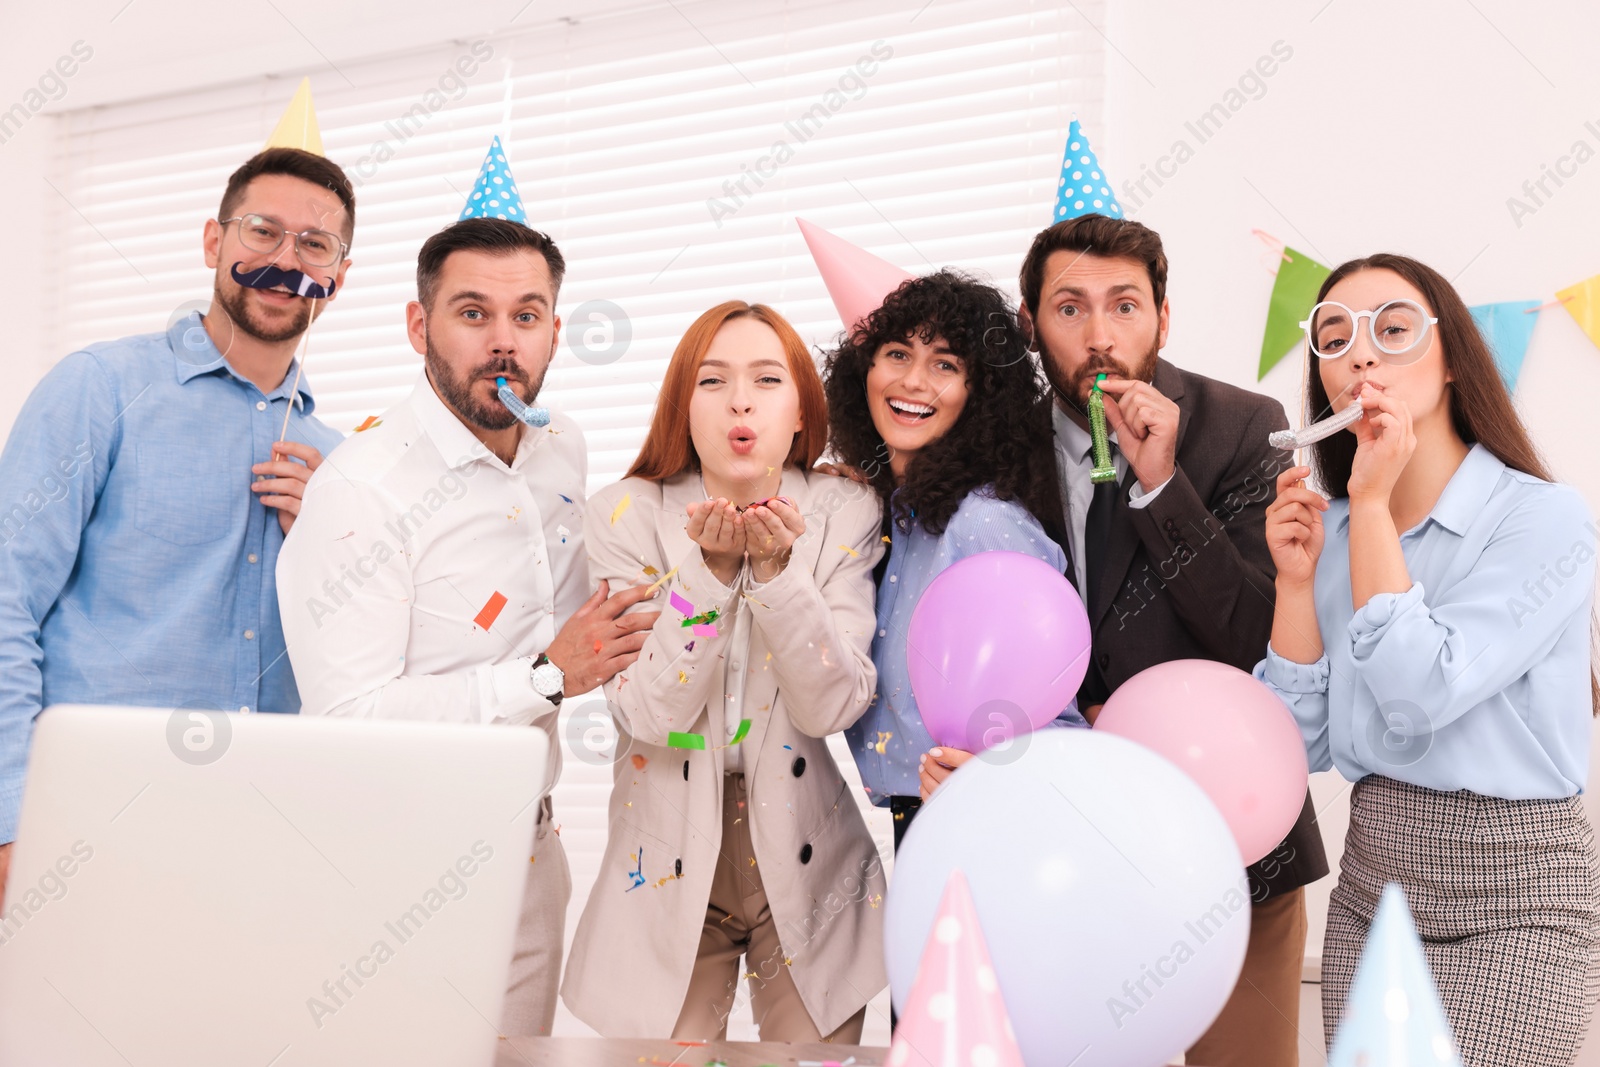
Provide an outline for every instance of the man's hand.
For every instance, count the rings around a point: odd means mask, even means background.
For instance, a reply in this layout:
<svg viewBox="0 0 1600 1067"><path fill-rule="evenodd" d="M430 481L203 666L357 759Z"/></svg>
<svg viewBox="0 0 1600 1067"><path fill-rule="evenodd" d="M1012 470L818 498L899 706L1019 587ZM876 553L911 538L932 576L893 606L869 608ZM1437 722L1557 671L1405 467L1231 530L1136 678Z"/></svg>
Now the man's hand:
<svg viewBox="0 0 1600 1067"><path fill-rule="evenodd" d="M625 614L633 606L655 596L660 586L638 585L610 595L607 581L602 580L596 592L568 620L545 651L545 656L564 672L564 697L576 696L604 683L634 662L661 612L653 611Z"/></svg>
<svg viewBox="0 0 1600 1067"><path fill-rule="evenodd" d="M742 563L746 546L746 533L743 517L732 503L724 498L710 501L693 502L687 505L688 520L685 533L701 547L705 564L725 586L737 575Z"/></svg>
<svg viewBox="0 0 1600 1067"><path fill-rule="evenodd" d="M253 465L252 472L260 477L250 486L265 506L276 508L278 520L284 534L287 535L300 511L305 485L323 460L321 453L311 445L285 440L274 443L272 447L273 460Z"/></svg>
<svg viewBox="0 0 1600 1067"><path fill-rule="evenodd" d="M1117 445L1138 478L1142 489L1148 494L1170 480L1175 468L1176 437L1180 419L1180 408L1148 382L1109 378L1099 383L1101 390L1115 401L1104 406L1109 427L1117 436Z"/></svg>
<svg viewBox="0 0 1600 1067"><path fill-rule="evenodd" d="M931 749L919 759L919 789L922 801L926 802L938 786L944 782L955 770L973 757L973 753L945 746Z"/></svg>
<svg viewBox="0 0 1600 1067"><path fill-rule="evenodd" d="M0 846L0 903L4 903L5 891L11 858L12 844L8 843Z"/></svg>

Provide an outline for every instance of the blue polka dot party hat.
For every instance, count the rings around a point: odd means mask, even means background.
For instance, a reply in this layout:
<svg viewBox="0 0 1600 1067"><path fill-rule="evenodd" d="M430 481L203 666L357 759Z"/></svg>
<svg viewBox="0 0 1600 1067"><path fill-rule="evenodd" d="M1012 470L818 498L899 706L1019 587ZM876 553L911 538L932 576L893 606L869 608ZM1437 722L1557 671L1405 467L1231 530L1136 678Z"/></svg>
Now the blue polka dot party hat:
<svg viewBox="0 0 1600 1067"><path fill-rule="evenodd" d="M474 187L460 215L461 220L472 218L496 218L528 224L522 201L499 138L495 136L485 157Z"/></svg>
<svg viewBox="0 0 1600 1067"><path fill-rule="evenodd" d="M1123 209L1110 188L1110 184L1078 121L1075 117L1070 124L1052 223L1091 214L1099 214L1114 218L1124 218Z"/></svg>

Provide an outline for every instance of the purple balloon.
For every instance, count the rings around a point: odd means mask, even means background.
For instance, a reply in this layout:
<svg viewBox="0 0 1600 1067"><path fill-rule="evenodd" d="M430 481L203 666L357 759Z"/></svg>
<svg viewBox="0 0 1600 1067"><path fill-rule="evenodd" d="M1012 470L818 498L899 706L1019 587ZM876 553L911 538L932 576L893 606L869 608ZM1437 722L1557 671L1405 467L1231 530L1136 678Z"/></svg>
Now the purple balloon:
<svg viewBox="0 0 1600 1067"><path fill-rule="evenodd" d="M1082 600L1065 576L1037 557L1009 551L988 551L960 560L939 574L928 586L914 610L907 636L908 673L923 723L936 743L976 753L1048 724L1069 706L1087 672L1091 629Z"/></svg>

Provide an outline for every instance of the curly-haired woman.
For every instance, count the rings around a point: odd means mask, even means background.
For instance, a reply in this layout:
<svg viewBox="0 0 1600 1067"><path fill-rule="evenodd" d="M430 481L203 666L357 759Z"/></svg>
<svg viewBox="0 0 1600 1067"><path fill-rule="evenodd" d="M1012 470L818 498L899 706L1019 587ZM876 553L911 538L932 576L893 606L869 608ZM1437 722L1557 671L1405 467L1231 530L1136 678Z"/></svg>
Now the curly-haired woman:
<svg viewBox="0 0 1600 1067"><path fill-rule="evenodd" d="M905 282L827 357L825 376L833 452L842 463L858 471L883 499L890 552L879 572L873 659L878 671L878 693L865 715L846 731L871 802L893 810L896 847L922 802L970 754L935 746L919 714L907 671L907 629L920 595L940 572L963 558L992 549L1027 553L1064 571L1064 514L1054 470L1044 383L1009 305L1000 291L949 269ZM1074 704L1057 721L1086 726Z"/></svg>

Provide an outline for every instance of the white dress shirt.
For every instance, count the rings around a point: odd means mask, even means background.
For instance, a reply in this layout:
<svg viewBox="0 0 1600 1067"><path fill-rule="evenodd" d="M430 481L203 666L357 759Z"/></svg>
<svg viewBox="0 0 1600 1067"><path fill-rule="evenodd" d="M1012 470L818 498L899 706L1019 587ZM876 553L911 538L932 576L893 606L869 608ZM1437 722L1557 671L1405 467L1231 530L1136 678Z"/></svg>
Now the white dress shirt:
<svg viewBox="0 0 1600 1067"><path fill-rule="evenodd" d="M1094 487L1091 476L1094 465L1092 454L1092 438L1089 432L1071 419L1058 403L1052 403L1052 419L1062 492L1067 510L1067 523L1077 590L1087 606L1085 527ZM1170 482L1170 475L1168 480L1147 493L1137 481L1129 491L1128 506L1138 509L1148 506ZM1127 461L1116 444L1116 434L1110 431L1109 436L1119 486L1125 477L1128 469Z"/></svg>
<svg viewBox="0 0 1600 1067"><path fill-rule="evenodd" d="M590 593L582 529L587 456L582 435L570 418L556 414L547 428L524 428L511 466L492 454L441 401L424 373L409 398L383 415L380 424L350 437L331 453L307 484L302 510L279 556L277 582L288 651L302 697L302 713L383 719L532 724L551 734L552 752L545 788L555 783L561 752L555 736L556 707L531 688L530 664Z"/></svg>

